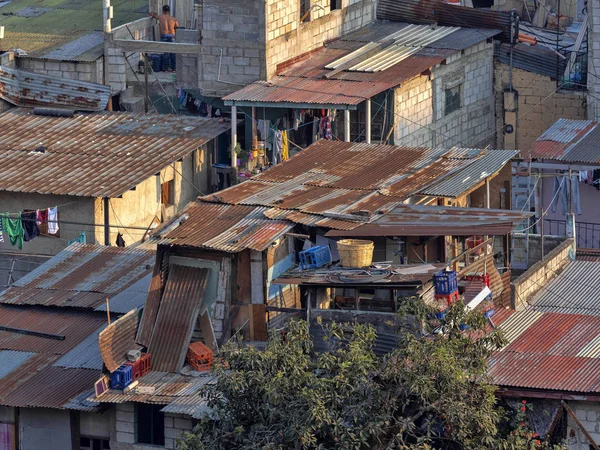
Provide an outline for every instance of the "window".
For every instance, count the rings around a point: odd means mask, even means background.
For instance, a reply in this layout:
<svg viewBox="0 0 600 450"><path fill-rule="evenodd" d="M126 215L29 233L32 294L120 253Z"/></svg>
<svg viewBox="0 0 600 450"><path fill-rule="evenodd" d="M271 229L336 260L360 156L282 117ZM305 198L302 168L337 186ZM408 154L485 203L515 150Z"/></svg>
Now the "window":
<svg viewBox="0 0 600 450"><path fill-rule="evenodd" d="M80 438L80 450L110 450L110 443L108 439L94 438L82 436Z"/></svg>
<svg viewBox="0 0 600 450"><path fill-rule="evenodd" d="M174 180L172 180L161 184L161 203L165 205L174 205Z"/></svg>
<svg viewBox="0 0 600 450"><path fill-rule="evenodd" d="M342 0L330 0L330 9L331 11L339 9L341 9L342 5Z"/></svg>
<svg viewBox="0 0 600 450"><path fill-rule="evenodd" d="M164 433L164 415L160 410L164 407L163 405L145 404L136 404L136 421L137 441L138 443L163 446L165 444Z"/></svg>
<svg viewBox="0 0 600 450"><path fill-rule="evenodd" d="M299 0L300 4L300 22L302 23L309 22L310 20L310 0Z"/></svg>
<svg viewBox="0 0 600 450"><path fill-rule="evenodd" d="M448 115L460 109L461 107L461 98L462 84L446 89L445 90L445 102L444 115Z"/></svg>

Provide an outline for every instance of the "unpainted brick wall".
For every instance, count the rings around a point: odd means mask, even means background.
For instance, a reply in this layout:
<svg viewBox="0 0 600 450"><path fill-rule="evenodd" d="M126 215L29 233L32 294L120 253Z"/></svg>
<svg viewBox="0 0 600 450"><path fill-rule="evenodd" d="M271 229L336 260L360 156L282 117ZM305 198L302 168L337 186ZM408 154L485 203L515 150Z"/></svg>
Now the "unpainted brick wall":
<svg viewBox="0 0 600 450"><path fill-rule="evenodd" d="M516 148L526 153L530 150L533 143L540 135L560 118L581 120L586 118L586 96L585 92L560 90L556 92L557 86L556 81L549 77L519 69L513 68L513 88L517 93L517 105ZM496 62L494 72L494 88L496 103L496 129L500 131L496 135L496 148L504 148L504 136L502 132L504 125L504 97L503 92L509 88L509 65Z"/></svg>
<svg viewBox="0 0 600 450"><path fill-rule="evenodd" d="M444 66L438 65L433 68L431 76L418 76L396 89L395 96L395 124L394 141L396 145L441 147L450 148L456 145L474 147L485 146L494 139L489 130L493 130L494 120L492 81L493 59L493 45L484 41L448 58ZM462 83L461 109L444 116L445 89Z"/></svg>

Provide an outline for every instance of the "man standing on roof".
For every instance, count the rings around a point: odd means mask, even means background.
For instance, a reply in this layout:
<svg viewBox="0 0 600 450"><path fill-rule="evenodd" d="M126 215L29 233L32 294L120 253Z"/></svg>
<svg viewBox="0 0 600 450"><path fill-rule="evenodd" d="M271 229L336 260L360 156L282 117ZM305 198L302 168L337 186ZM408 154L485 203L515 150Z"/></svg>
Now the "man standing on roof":
<svg viewBox="0 0 600 450"><path fill-rule="evenodd" d="M170 14L170 8L167 4L162 7L162 14L158 15L151 12L150 16L159 21L160 29L160 42L175 42L175 29L179 27L177 20ZM163 53L161 60L161 70L172 72L175 71L176 63L176 58L174 53Z"/></svg>

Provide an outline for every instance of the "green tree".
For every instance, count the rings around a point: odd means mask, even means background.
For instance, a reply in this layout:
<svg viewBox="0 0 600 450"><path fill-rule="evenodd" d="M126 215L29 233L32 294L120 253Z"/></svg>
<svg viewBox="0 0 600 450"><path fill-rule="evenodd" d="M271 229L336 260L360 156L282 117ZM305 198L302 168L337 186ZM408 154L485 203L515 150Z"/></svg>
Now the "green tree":
<svg viewBox="0 0 600 450"><path fill-rule="evenodd" d="M517 417L518 425L511 424L506 413L498 404L494 387L486 376L486 362L491 353L503 344L502 336L494 330L487 330L485 318L479 313L466 313L462 307L452 307L443 320L431 320L431 311L422 303L410 303L404 313L406 326L399 331L400 343L394 351L382 358L372 351L376 333L372 326L357 324L334 324L326 327L331 352L316 354L312 352L313 344L304 321L289 322L286 334L272 334L264 352L250 347L239 349L229 346L222 351L222 362L215 369L219 377L205 392L211 413L203 418L194 430L178 442L180 450L323 449L513 449L518 450L547 448L527 427L525 418Z"/></svg>

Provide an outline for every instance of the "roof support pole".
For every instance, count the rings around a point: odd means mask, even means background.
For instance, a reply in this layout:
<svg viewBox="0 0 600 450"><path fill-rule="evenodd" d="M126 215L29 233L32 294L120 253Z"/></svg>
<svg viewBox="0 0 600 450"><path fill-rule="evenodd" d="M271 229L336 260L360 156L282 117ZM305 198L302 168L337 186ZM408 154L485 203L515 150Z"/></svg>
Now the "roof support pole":
<svg viewBox="0 0 600 450"><path fill-rule="evenodd" d="M237 157L235 149L237 145L237 106L233 105L231 107L231 146L230 150L231 154L231 164L233 168L237 168Z"/></svg>
<svg viewBox="0 0 600 450"><path fill-rule="evenodd" d="M106 33L110 33L112 29L111 27L112 9L110 2L110 0L103 0L103 14L104 32Z"/></svg>
<svg viewBox="0 0 600 450"><path fill-rule="evenodd" d="M365 139L366 143L370 144L371 142L371 119L372 121L371 112L371 100L370 98L365 101Z"/></svg>
<svg viewBox="0 0 600 450"><path fill-rule="evenodd" d="M489 178L486 178L485 182L486 190L486 208L489 209L490 209L490 187Z"/></svg>
<svg viewBox="0 0 600 450"><path fill-rule="evenodd" d="M344 141L346 142L350 142L350 110L346 109L344 111Z"/></svg>
<svg viewBox="0 0 600 450"><path fill-rule="evenodd" d="M109 214L109 203L110 199L108 197L104 197L103 199L104 219L104 245L106 246L110 246L110 237Z"/></svg>

